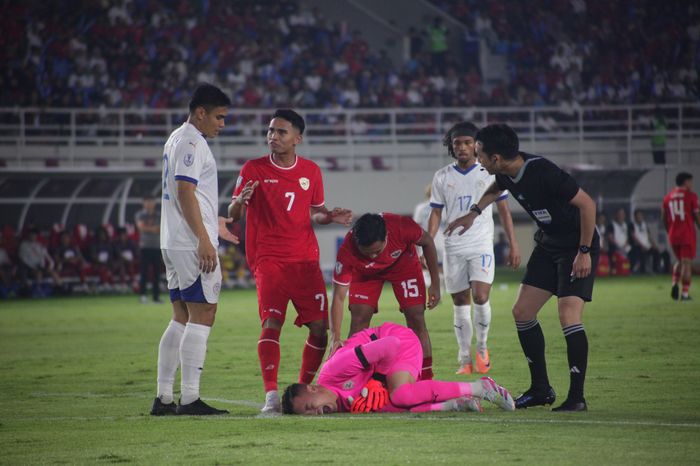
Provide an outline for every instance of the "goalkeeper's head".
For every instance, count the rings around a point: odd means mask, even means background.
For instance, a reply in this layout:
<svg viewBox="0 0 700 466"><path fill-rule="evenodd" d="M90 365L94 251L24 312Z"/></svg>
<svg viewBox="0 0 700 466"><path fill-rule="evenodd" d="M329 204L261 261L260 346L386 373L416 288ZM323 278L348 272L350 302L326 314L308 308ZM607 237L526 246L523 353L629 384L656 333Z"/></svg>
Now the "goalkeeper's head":
<svg viewBox="0 0 700 466"><path fill-rule="evenodd" d="M335 393L325 387L318 385L296 383L288 386L285 390L282 399L282 409L284 414L321 415L334 413L338 411L337 397Z"/></svg>

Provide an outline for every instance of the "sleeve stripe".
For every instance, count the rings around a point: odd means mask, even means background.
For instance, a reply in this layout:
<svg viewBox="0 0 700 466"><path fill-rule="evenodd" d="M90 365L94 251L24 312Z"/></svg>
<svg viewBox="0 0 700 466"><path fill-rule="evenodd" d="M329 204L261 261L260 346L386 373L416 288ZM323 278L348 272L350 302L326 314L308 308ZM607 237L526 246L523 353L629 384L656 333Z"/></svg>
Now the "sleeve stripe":
<svg viewBox="0 0 700 466"><path fill-rule="evenodd" d="M508 194L505 194L501 196L496 199L496 201L498 201L506 199L509 197Z"/></svg>
<svg viewBox="0 0 700 466"><path fill-rule="evenodd" d="M181 175L176 175L174 178L179 181L184 181L192 183L196 185L198 184L198 180L187 176Z"/></svg>
<svg viewBox="0 0 700 466"><path fill-rule="evenodd" d="M349 286L351 282L344 283L339 281L334 278L332 281L337 284L341 285L342 286Z"/></svg>
<svg viewBox="0 0 700 466"><path fill-rule="evenodd" d="M369 362L365 356L360 345L359 345L354 348L354 351L359 361L362 365L365 370L369 369L371 367Z"/></svg>
<svg viewBox="0 0 700 466"><path fill-rule="evenodd" d="M431 207L436 208L443 208L444 206L445 205L431 202L430 205Z"/></svg>
<svg viewBox="0 0 700 466"><path fill-rule="evenodd" d="M326 202L322 202L322 203L317 205L311 204L311 207L322 207L325 203Z"/></svg>

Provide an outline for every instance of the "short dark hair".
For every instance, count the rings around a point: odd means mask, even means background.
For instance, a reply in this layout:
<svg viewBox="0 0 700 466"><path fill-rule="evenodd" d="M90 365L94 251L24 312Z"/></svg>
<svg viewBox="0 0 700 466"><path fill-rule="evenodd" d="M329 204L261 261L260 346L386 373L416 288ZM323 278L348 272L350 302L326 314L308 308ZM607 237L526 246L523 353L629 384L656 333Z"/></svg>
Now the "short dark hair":
<svg viewBox="0 0 700 466"><path fill-rule="evenodd" d="M204 83L206 84L200 84L195 90L189 103L189 112L192 113L199 107L203 107L208 111L216 107L231 107L231 99L220 89L213 85Z"/></svg>
<svg viewBox="0 0 700 466"><path fill-rule="evenodd" d="M282 412L285 414L295 414L293 406L293 401L301 392L306 386L306 384L299 383L295 383L288 386L285 390L283 394L281 402L282 406Z"/></svg>
<svg viewBox="0 0 700 466"><path fill-rule="evenodd" d="M689 179L693 179L693 175L687 172L680 172L676 177L676 186L679 187L683 185Z"/></svg>
<svg viewBox="0 0 700 466"><path fill-rule="evenodd" d="M476 140L482 144L482 151L488 155L499 154L506 160L511 160L515 158L519 151L519 143L518 136L512 128L505 124L493 124L487 126L479 131L476 136Z"/></svg>
<svg viewBox="0 0 700 466"><path fill-rule="evenodd" d="M479 128L471 122L458 122L449 129L443 138L443 145L447 147L448 153L451 157L455 157L452 141L456 138L462 136L467 136L475 138Z"/></svg>
<svg viewBox="0 0 700 466"><path fill-rule="evenodd" d="M281 118L289 122L294 127L298 130L300 134L303 134L305 129L305 122L302 116L293 110L288 108L282 108L276 110L272 118Z"/></svg>
<svg viewBox="0 0 700 466"><path fill-rule="evenodd" d="M378 214L366 213L359 218L355 223L352 229L352 235L358 245L364 247L369 246L378 241L384 241L386 237L386 225L382 216Z"/></svg>

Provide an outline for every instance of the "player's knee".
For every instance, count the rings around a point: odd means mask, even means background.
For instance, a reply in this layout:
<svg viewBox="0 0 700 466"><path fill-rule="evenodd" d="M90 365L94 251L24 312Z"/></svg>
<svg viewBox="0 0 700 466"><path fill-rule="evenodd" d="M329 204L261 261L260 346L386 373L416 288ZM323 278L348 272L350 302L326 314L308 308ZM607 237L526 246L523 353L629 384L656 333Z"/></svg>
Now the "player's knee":
<svg viewBox="0 0 700 466"><path fill-rule="evenodd" d="M489 299L489 295L488 292L481 291L479 292L475 292L473 296L474 303L478 305L483 305L487 303Z"/></svg>
<svg viewBox="0 0 700 466"><path fill-rule="evenodd" d="M403 408L412 406L410 384L405 384L392 391L389 397L392 404L397 407Z"/></svg>
<svg viewBox="0 0 700 466"><path fill-rule="evenodd" d="M266 318L262 323L262 328L269 328L278 329L278 330L282 328L282 322L276 319L272 318Z"/></svg>
<svg viewBox="0 0 700 466"><path fill-rule="evenodd" d="M512 310L512 314L514 318L515 321L522 321L529 320L528 315L525 309L520 306L516 304L516 305L513 306Z"/></svg>

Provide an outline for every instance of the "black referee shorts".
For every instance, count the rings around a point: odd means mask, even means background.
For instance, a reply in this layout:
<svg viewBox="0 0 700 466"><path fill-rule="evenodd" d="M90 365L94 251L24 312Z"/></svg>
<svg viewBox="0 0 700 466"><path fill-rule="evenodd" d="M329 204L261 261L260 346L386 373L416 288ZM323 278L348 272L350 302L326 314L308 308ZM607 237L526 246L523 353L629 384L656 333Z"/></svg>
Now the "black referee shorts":
<svg viewBox="0 0 700 466"><path fill-rule="evenodd" d="M521 283L549 291L558 297L577 296L587 302L592 301L592 292L599 255L599 248L591 249L591 272L587 277L571 280L571 274L574 260L578 252L578 246L559 247L537 243L527 264L526 273ZM596 236L594 244L598 241Z"/></svg>

